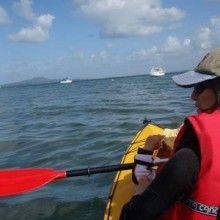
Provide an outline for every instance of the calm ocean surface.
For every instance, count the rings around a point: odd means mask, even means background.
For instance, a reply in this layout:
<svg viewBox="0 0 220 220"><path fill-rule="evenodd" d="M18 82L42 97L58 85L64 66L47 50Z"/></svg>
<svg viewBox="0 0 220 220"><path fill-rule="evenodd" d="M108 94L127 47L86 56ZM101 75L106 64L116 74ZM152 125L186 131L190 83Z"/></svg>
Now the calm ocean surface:
<svg viewBox="0 0 220 220"><path fill-rule="evenodd" d="M0 165L1 169L29 168L38 167L53 168L57 170L66 170L118 164L122 156L136 132L142 128L142 122L145 117L164 127L174 128L180 124L186 115L195 112L194 104L190 99L191 90L177 87L171 80L172 73L162 77L140 76L109 79L77 81L72 84L53 84L5 88L0 88ZM99 220L103 219L106 203L115 173L106 173L89 176L75 177L54 181L30 193L0 199L0 220L6 220L92 220Z"/></svg>

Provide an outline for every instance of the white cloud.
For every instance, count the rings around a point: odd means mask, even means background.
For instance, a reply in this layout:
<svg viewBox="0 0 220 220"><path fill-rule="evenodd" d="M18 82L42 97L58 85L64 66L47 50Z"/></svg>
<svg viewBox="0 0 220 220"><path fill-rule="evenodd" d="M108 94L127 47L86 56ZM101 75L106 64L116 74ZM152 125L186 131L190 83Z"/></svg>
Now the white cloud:
<svg viewBox="0 0 220 220"><path fill-rule="evenodd" d="M40 16L36 18L36 24L38 25L44 29L49 30L51 28L52 22L54 18L53 16L49 14L44 14L46 15L40 15Z"/></svg>
<svg viewBox="0 0 220 220"><path fill-rule="evenodd" d="M220 29L220 17L215 16L211 17L210 22L210 23L218 29Z"/></svg>
<svg viewBox="0 0 220 220"><path fill-rule="evenodd" d="M94 60L98 63L108 62L109 55L107 51L103 50L101 51L97 54L92 54L90 57L93 62Z"/></svg>
<svg viewBox="0 0 220 220"><path fill-rule="evenodd" d="M48 39L48 31L43 30L40 26L34 26L36 27L31 27L21 29L18 33L12 34L9 35L8 38L13 41L25 41L40 42L45 40Z"/></svg>
<svg viewBox="0 0 220 220"><path fill-rule="evenodd" d="M171 52L175 51L180 50L182 46L180 42L176 37L170 36L166 39L166 40L162 47L162 50L165 52Z"/></svg>
<svg viewBox="0 0 220 220"><path fill-rule="evenodd" d="M163 55L161 54L166 54L166 56L169 54L173 54L184 53L191 50L193 47L191 39L188 38L181 41L177 38L173 36L168 36L161 45L155 45L148 49L141 49L138 51L132 53L129 57L130 60L137 60L142 61L152 59L152 57L157 55L158 54Z"/></svg>
<svg viewBox="0 0 220 220"><path fill-rule="evenodd" d="M21 16L27 19L27 20L31 20L35 18L35 16L36 16L32 10L33 1L29 0L20 0L22 1L13 3L13 6L16 12Z"/></svg>
<svg viewBox="0 0 220 220"><path fill-rule="evenodd" d="M11 21L5 9L1 6L0 7L0 24L6 24L11 22Z"/></svg>
<svg viewBox="0 0 220 220"><path fill-rule="evenodd" d="M161 53L177 53L181 53L189 51L194 48L193 47L192 40L189 38L183 39L185 40L181 40L176 37L172 36L168 36L165 40L163 44L158 48L160 48L159 51Z"/></svg>
<svg viewBox="0 0 220 220"><path fill-rule="evenodd" d="M210 49L212 46L211 40L212 30L211 32L210 28L206 27L201 27L203 28L198 29L196 33L196 35L195 42L194 42L197 47L204 50Z"/></svg>
<svg viewBox="0 0 220 220"><path fill-rule="evenodd" d="M220 17L214 16L212 16L209 21L209 23L205 26L198 29L197 29L192 37L191 43L194 47L195 48L203 51L207 51L211 49L216 46L219 46L220 40Z"/></svg>
<svg viewBox="0 0 220 220"><path fill-rule="evenodd" d="M219 45L220 41L220 17L213 16L212 18L211 16L210 22L214 30L213 32L215 33L214 35L217 40L217 44Z"/></svg>
<svg viewBox="0 0 220 220"><path fill-rule="evenodd" d="M152 55L156 55L154 54L158 53L158 48L157 46L153 46L149 49L141 49L138 51L133 52L128 58L130 60L141 60L139 61L147 60L147 59L152 57Z"/></svg>
<svg viewBox="0 0 220 220"><path fill-rule="evenodd" d="M41 15L37 16L33 11L31 6L33 5L33 1L29 0L21 0L20 2L14 3L14 7L16 11L19 15L32 22L32 26L30 27L22 28L19 32L12 34L8 35L8 39L14 41L24 41L39 42L47 40L49 36L49 32L51 28L54 17L52 15L48 14Z"/></svg>
<svg viewBox="0 0 220 220"><path fill-rule="evenodd" d="M185 47L192 48L192 43L191 39L185 39L183 43L184 48Z"/></svg>
<svg viewBox="0 0 220 220"><path fill-rule="evenodd" d="M29 27L21 29L18 33L12 34L9 35L8 38L13 41L26 41L39 42L47 40L49 36L49 31L52 25L52 20L53 22L54 17L49 14L45 15L42 15L36 18L36 23L33 27Z"/></svg>
<svg viewBox="0 0 220 220"><path fill-rule="evenodd" d="M174 7L167 8L163 8L160 3L160 0L105 0L107 1L99 0L93 0L83 1L77 0L79 1L73 1L75 5L81 13L91 21L95 22L101 26L101 34L106 37L118 37L141 36L146 36L152 34L161 32L168 29L173 26L174 26L176 21L181 19L185 16L184 12Z"/></svg>

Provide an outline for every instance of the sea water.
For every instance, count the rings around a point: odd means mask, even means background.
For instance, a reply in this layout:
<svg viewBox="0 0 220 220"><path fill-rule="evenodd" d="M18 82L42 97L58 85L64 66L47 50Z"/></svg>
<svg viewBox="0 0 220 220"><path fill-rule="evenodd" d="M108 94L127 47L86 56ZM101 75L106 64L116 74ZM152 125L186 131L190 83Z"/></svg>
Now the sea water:
<svg viewBox="0 0 220 220"><path fill-rule="evenodd" d="M91 167L111 165L120 163L121 157L138 130L142 128L144 119L148 119L163 127L175 128L182 123L186 115L195 113L195 108L193 103L190 99L191 90L179 88L171 80L172 73L161 77L152 77L148 75L115 78L75 81L71 84L50 84L42 85L9 87L0 89L0 169L33 168L52 168L56 170L64 170L81 169ZM55 180L29 193L4 198L0 198L0 220L8 220L99 220L103 219L106 204L115 173L100 174Z"/></svg>

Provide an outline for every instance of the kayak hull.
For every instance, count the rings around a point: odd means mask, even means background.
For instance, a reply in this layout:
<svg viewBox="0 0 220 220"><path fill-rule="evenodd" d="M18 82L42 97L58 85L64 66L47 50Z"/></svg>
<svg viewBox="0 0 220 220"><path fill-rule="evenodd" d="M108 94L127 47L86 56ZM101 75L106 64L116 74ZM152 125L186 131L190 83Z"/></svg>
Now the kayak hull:
<svg viewBox="0 0 220 220"><path fill-rule="evenodd" d="M130 200L134 193L134 189L131 177L132 171L130 170L126 170L122 171L117 172L113 183L105 212L104 216L104 220L117 220L119 219L121 210L124 204L128 202ZM121 164L130 163L134 162L134 156L137 152L137 149L143 147L147 137L150 135L159 134L163 134L163 129L159 127L152 124L148 124L142 129L138 132L131 142L131 143L125 153L121 161Z"/></svg>

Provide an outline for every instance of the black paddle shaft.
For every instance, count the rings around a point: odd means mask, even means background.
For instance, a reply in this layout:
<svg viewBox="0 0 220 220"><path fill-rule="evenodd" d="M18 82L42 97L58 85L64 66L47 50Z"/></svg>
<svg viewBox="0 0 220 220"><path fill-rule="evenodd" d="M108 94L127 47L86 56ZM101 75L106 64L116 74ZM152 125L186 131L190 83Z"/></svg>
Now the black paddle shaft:
<svg viewBox="0 0 220 220"><path fill-rule="evenodd" d="M98 167L91 168L89 167L85 169L74 170L66 171L66 177L82 176L86 175L90 176L92 174L104 173L117 171L128 170L132 169L134 165L134 163L126 163L128 164L123 164L113 165ZM163 158L165 159L160 159L156 161L156 160L153 162L151 166L156 166L162 163L164 163L168 161L168 158Z"/></svg>
<svg viewBox="0 0 220 220"><path fill-rule="evenodd" d="M89 167L85 169L74 170L66 171L66 177L82 176L86 175L90 176L92 174L104 173L117 171L126 170L131 170L134 165L134 163L129 163L125 164L122 164L106 166L98 167L91 168Z"/></svg>

